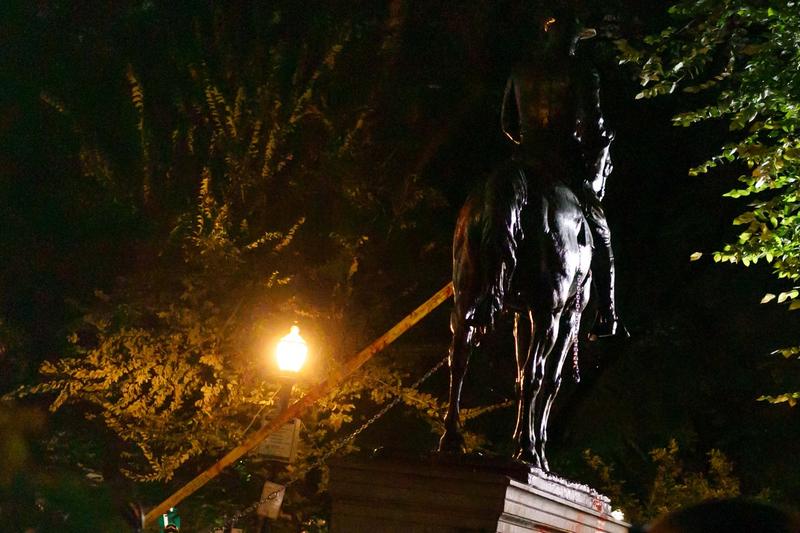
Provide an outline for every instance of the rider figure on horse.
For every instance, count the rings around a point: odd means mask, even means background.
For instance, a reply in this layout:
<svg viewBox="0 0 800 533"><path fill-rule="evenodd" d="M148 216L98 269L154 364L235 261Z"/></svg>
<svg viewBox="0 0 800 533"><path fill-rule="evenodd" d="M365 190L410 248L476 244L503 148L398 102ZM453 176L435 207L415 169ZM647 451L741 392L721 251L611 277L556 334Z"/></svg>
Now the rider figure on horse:
<svg viewBox="0 0 800 533"><path fill-rule="evenodd" d="M569 185L578 198L591 232L593 243L592 271L594 285L598 300L598 315L590 333L591 338L628 334L616 313L614 293L615 274L609 227L602 205L606 179L612 170L610 146L614 136L605 126L600 106L598 73L588 62L576 56L576 48L580 40L595 37L595 30L580 28L571 10L565 8L545 13L541 20L538 39L528 60L513 70L507 84L502 105L501 120L503 131L516 145L515 159L544 179L569 177Z"/></svg>

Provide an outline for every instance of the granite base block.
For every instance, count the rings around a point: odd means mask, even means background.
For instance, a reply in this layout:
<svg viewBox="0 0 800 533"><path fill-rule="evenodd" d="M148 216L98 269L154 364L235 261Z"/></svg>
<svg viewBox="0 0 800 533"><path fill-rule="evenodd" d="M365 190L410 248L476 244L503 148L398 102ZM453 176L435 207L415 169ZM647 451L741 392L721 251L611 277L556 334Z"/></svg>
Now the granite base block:
<svg viewBox="0 0 800 533"><path fill-rule="evenodd" d="M612 518L609 500L587 486L570 482L517 463L459 456L434 456L423 460L373 459L349 459L336 462L331 466L330 489L332 500L331 533L526 533L530 532L623 533L628 531L628 524Z"/></svg>

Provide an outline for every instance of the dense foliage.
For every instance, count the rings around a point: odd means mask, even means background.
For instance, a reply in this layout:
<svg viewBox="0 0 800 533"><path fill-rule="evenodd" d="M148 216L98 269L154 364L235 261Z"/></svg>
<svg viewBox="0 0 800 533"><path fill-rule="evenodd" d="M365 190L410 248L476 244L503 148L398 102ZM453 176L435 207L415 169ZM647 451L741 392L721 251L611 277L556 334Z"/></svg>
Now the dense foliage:
<svg viewBox="0 0 800 533"><path fill-rule="evenodd" d="M704 122L727 124L730 141L719 148L719 153L690 171L694 175L708 172L719 165L730 164L744 172L739 178L740 186L724 195L733 198L748 198L747 209L733 220L733 224L744 227L737 239L713 254L714 262L742 263L745 267L763 261L769 263L775 275L788 283L778 295L768 293L761 302L787 303L789 310L800 309L800 293L795 285L800 279L800 83L800 8L795 1L715 0L688 0L672 6L673 25L646 40L644 50L637 50L625 42L620 42L624 60L638 64L640 81L646 87L636 98L648 98L682 91L686 102L697 102L698 108L677 114L673 119L674 124L686 127ZM795 404L800 393L790 392L766 399ZM796 357L800 349L792 347L776 351L786 357ZM702 254L698 252L691 259L699 259Z"/></svg>
<svg viewBox="0 0 800 533"><path fill-rule="evenodd" d="M627 521L637 524L644 524L663 514L704 500L736 497L740 495L740 483L733 473L733 466L726 456L718 450L711 450L708 454L707 471L693 470L685 465L680 456L680 450L674 438L666 447L653 449L648 454L651 462L648 466L647 481L641 484L646 488L640 494L630 492L624 481L620 481L613 464L608 464L599 456L588 450L584 450L584 459L596 478L595 486L611 499L614 505L622 509Z"/></svg>
<svg viewBox="0 0 800 533"><path fill-rule="evenodd" d="M170 232L150 241L138 270L119 280L110 295L99 291L84 318L84 326L70 337L77 356L43 364L45 382L28 390L32 392L58 392L51 410L68 402L85 401L95 405L90 416L99 416L124 441L136 448L148 467L141 472L127 470L139 479L169 479L177 467L195 455L226 447L240 439L247 423L274 392L263 380L265 356L252 346L254 338L267 346L267 332L281 313L303 312L308 316L330 315L331 309L312 309L307 302L295 303L288 289L299 269L290 269L288 256L298 248L292 241L306 221L303 191L320 189L306 154L297 154L296 166L290 169L298 147L313 143L297 132L318 137L317 145L332 142L324 137L333 127L319 109L317 80L332 69L343 44L335 41L308 73L294 72L290 89L282 91L278 75L286 70L280 49L271 49L268 76L251 89L242 80L231 96L210 81L211 74L200 66L188 68L195 94L176 94L175 110L158 110L162 115L170 113L176 122L168 137L151 125L157 121L145 89L129 65L126 75L138 121L140 164L135 173L140 189L138 208L151 211L159 224L171 225ZM113 184L130 181L130 176L117 174L103 153L83 138L81 158L85 177ZM345 280L348 273L337 270L345 253L352 263L360 236L340 235L326 258L331 278ZM196 201L184 210L150 208L172 189L195 182ZM353 133L342 136L342 145L320 150L321 167L334 165ZM169 155L161 161L154 157L158 152ZM349 131L344 124L335 131ZM169 138L169 147L159 145Z"/></svg>
<svg viewBox="0 0 800 533"><path fill-rule="evenodd" d="M112 277L71 302L76 320L65 331L68 342L61 357L47 357L40 366L40 378L18 390L16 396L45 395L53 412L70 409L107 428L106 442L95 438L97 454L80 458L85 474L102 472L111 483L116 470L137 481L170 481L175 475L183 479L234 446L273 411L279 378L268 362L270 347L297 320L313 348L313 363L304 379L311 384L375 337L421 298L409 290L428 279L396 275L442 252L419 226L443 203L440 195L423 185L415 172L423 164L417 156L389 169L385 162L402 151L424 152L428 139L402 140L380 125L387 118L376 111L386 79L362 67L367 56L391 66L397 51L394 13L380 11L352 14L321 11L311 19L287 7L252 5L244 27L240 12L209 5L182 19L181 12L157 3L132 4L126 9L105 11L111 30L56 1L37 14L41 26L77 18L61 46L74 45L78 58L100 48L106 88L95 87L97 73L72 72L66 79L39 81L39 104L48 122L60 125L66 162L75 161L74 194L87 206L130 213L131 224L119 243L125 260ZM401 387L404 377L422 374L415 364L433 365L427 354L414 355L372 366L306 415L299 463L284 474L304 475L307 465L384 403L399 395L435 429L442 406L429 395ZM254 483L265 475L263 460L250 456L232 476ZM208 519L219 521L227 504L242 507L242 495L218 497ZM81 435L66 431L55 436L56 448L76 448ZM129 35L147 36L154 49L139 49L125 38ZM311 495L324 488L324 480L292 486ZM302 503L302 494L288 499Z"/></svg>

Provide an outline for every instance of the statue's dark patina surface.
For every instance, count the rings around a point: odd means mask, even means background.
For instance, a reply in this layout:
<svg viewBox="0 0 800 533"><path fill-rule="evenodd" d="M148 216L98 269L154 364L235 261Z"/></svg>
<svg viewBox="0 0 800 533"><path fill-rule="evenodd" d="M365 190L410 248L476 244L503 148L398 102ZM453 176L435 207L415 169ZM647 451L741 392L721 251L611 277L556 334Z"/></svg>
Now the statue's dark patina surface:
<svg viewBox="0 0 800 533"><path fill-rule="evenodd" d="M611 166L609 149L613 136L605 127L600 107L598 75L574 54L579 40L594 36L594 30L581 29L570 12L548 13L540 23L541 34L530 58L512 72L507 85L501 118L504 133L515 143L515 156L492 175L483 187L469 197L458 218L453 245L455 308L450 319L453 337L450 355L450 399L440 451L459 451L463 445L459 425L460 394L471 347L477 346L504 310L514 312L519 401L515 433L516 458L548 471L545 448L549 415L561 382L562 370L572 348L577 378L577 343L580 318L589 297L592 274L598 299L598 318L592 330L597 337L624 332L614 308L614 274L609 231L601 201Z"/></svg>

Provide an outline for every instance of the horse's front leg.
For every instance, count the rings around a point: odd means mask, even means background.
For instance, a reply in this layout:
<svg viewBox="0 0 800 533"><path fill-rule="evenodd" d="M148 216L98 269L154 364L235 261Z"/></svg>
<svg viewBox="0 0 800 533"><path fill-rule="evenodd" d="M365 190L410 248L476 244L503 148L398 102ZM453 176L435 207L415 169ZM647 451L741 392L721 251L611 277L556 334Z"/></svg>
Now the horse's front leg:
<svg viewBox="0 0 800 533"><path fill-rule="evenodd" d="M444 432L439 443L439 452L464 452L464 441L460 427L460 399L462 387L468 364L470 347L467 342L466 329L462 324L455 327L449 356L450 382L448 408L444 421Z"/></svg>
<svg viewBox="0 0 800 533"><path fill-rule="evenodd" d="M531 363L531 340L533 335L534 325L530 315L530 310L523 313L516 313L514 324L515 352L517 365L516 392L518 401L516 422L513 439L517 444L516 459L531 463L536 463L534 443L531 438L530 423L530 413L533 396L533 375Z"/></svg>

